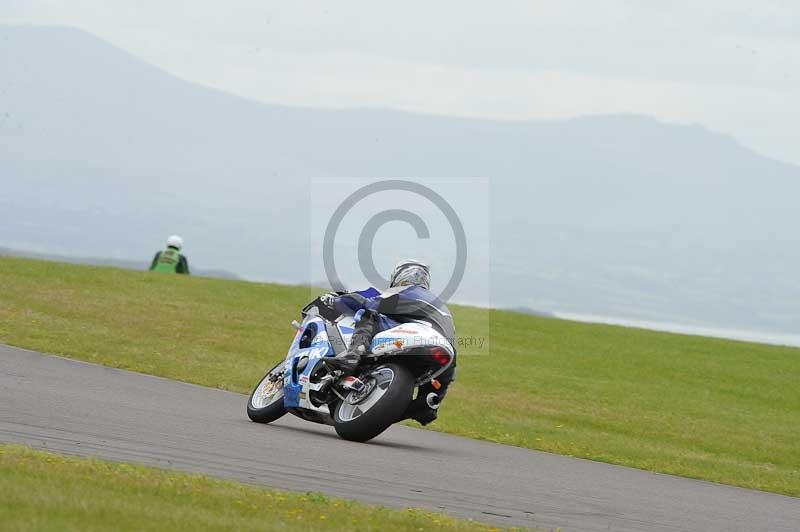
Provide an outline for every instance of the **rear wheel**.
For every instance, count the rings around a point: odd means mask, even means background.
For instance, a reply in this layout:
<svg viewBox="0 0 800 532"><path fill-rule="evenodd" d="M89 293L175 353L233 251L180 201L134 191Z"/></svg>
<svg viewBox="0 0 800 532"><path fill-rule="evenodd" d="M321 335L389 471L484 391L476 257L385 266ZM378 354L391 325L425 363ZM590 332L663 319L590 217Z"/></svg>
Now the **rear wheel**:
<svg viewBox="0 0 800 532"><path fill-rule="evenodd" d="M247 412L248 416L252 421L260 423L269 423L276 420L284 415L287 411L284 405L283 374L284 361L277 365L265 375L250 395L247 406Z"/></svg>
<svg viewBox="0 0 800 532"><path fill-rule="evenodd" d="M334 423L336 431L340 437L349 440L363 442L376 437L394 423L400 420L411 402L414 388L414 380L409 370L403 366L395 364L387 364L376 367L363 380L366 386L361 392L351 391L334 409Z"/></svg>

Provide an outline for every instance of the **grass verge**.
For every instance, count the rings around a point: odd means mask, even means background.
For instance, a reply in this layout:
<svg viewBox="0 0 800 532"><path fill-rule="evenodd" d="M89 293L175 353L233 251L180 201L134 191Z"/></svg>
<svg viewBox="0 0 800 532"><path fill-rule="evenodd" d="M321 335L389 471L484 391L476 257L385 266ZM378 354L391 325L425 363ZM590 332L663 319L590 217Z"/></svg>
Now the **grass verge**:
<svg viewBox="0 0 800 532"><path fill-rule="evenodd" d="M417 509L395 510L326 497L317 493L303 494L271 490L243 484L129 464L67 457L17 446L0 445L0 522L4 531L47 530L61 531L152 530L160 532L176 530L376 530L446 530L467 531L490 530L486 525Z"/></svg>
<svg viewBox="0 0 800 532"><path fill-rule="evenodd" d="M453 308L459 334L467 335L489 322L491 351L470 347L460 350L458 376L434 430L651 470L800 496L800 349L580 323L467 307ZM247 393L267 368L283 357L293 334L288 324L310 297L308 288L154 274L0 257L0 342L117 367Z"/></svg>

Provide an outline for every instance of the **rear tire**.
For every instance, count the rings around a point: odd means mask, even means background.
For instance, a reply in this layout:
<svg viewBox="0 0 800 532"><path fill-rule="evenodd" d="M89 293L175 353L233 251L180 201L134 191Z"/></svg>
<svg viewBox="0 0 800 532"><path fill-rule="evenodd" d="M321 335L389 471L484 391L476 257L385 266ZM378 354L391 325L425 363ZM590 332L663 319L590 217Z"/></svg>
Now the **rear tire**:
<svg viewBox="0 0 800 532"><path fill-rule="evenodd" d="M365 396L356 402L351 402L359 395L354 391L350 391L345 401L339 401L333 410L334 425L337 433L344 439L353 441L364 442L376 437L402 418L412 399L414 387L414 378L408 369L400 365L391 363L379 366L371 371L365 383L372 388Z"/></svg>
<svg viewBox="0 0 800 532"><path fill-rule="evenodd" d="M286 362L282 361L268 372L261 380L250 395L247 405L247 415L253 422L262 423L269 423L278 419L287 413L283 399L283 376L281 370L279 374L279 380L272 384L277 389L271 390L275 393L264 393L270 392L269 387L271 383L267 379L282 368Z"/></svg>

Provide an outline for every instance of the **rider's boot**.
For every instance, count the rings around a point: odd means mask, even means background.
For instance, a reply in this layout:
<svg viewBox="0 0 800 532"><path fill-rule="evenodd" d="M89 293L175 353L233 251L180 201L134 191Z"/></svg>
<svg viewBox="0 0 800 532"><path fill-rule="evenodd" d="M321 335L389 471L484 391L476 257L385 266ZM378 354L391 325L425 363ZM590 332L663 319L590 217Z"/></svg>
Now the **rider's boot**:
<svg viewBox="0 0 800 532"><path fill-rule="evenodd" d="M373 337L376 324L374 315L368 312L361 315L351 340L349 348L344 352L339 354L332 358L325 359L325 363L331 368L340 370L346 375L352 375L358 367L361 357L367 353Z"/></svg>
<svg viewBox="0 0 800 532"><path fill-rule="evenodd" d="M442 396L434 392L430 392L426 394L421 390L420 396L410 406L407 415L424 426L436 420L438 416L438 409L440 405Z"/></svg>
<svg viewBox="0 0 800 532"><path fill-rule="evenodd" d="M418 396L411 404L406 412L406 416L417 421L424 426L436 420L438 416L439 408L446 395L450 385L454 379L455 370L452 369L439 378L443 380L436 383L429 383L420 387Z"/></svg>
<svg viewBox="0 0 800 532"><path fill-rule="evenodd" d="M428 409L420 412L412 418L423 426L427 425L434 421L438 418L438 410Z"/></svg>
<svg viewBox="0 0 800 532"><path fill-rule="evenodd" d="M354 349L351 344L351 348L344 352L339 354L332 358L326 358L325 361L326 365L331 368L340 370L345 375L352 375L358 367L361 357L366 351L363 345L356 346Z"/></svg>

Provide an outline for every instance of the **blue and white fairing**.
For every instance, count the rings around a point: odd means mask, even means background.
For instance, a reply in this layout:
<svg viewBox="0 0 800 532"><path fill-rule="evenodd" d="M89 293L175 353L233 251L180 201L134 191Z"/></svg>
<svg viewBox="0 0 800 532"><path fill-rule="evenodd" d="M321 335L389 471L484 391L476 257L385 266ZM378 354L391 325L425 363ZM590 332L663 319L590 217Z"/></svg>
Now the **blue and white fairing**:
<svg viewBox="0 0 800 532"><path fill-rule="evenodd" d="M330 383L324 382L311 383L310 378L322 358L333 356L349 347L355 327L355 320L353 316L343 315L333 323L327 322L316 312L308 312L296 333L287 355L284 368L284 404L286 408L311 410L329 417L328 406L317 407L312 404L309 397L309 392L318 391ZM441 347L449 356L449 361L428 378L436 377L452 364L455 355L455 351L449 340L439 333L428 323L420 321L401 323L382 315L380 325L383 330L375 335L369 350L376 355L393 355L422 347ZM366 298L372 298L382 294L377 289L371 288L357 293ZM332 333L335 337L329 338Z"/></svg>
<svg viewBox="0 0 800 532"><path fill-rule="evenodd" d="M317 315L309 313L305 315L304 321L297 331L286 357L284 372L284 405L288 408L300 408L318 411L326 415L330 412L324 407L316 407L309 401L309 391L315 391L320 389L325 383L310 384L310 376L314 371L321 358L335 356L336 351L329 335L325 320ZM345 350L349 346L355 325L354 317L345 315L334 323L340 337L332 340L340 343L340 350ZM313 329L314 336L307 347L301 348L300 345L304 332L310 328ZM376 288L369 288L358 293L365 297L374 297L381 294ZM309 362L298 371L298 364L307 356Z"/></svg>
<svg viewBox="0 0 800 532"><path fill-rule="evenodd" d="M284 405L288 408L301 408L318 411L327 415L329 410L325 407L316 407L309 401L309 392L319 390L325 383L310 384L310 376L316 368L321 358L335 356L335 351L324 320L318 316L307 315L302 325L298 329L287 355L284 370ZM332 341L343 341L343 349L349 345L354 329L355 323L353 317L345 316L336 322L335 325L342 340L336 339ZM307 347L300 347L301 339L306 330L311 330L314 335ZM305 366L298 370L298 366L307 356L308 360Z"/></svg>

